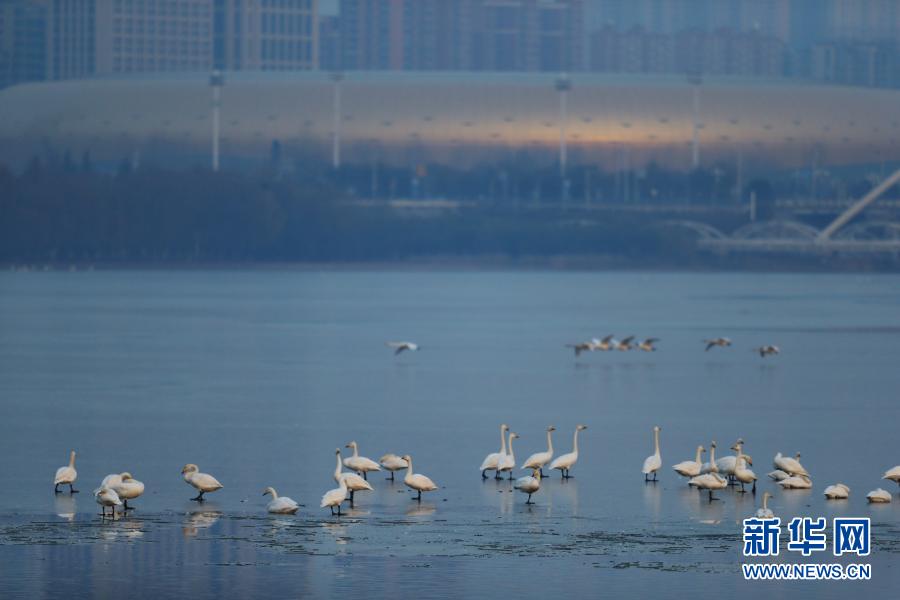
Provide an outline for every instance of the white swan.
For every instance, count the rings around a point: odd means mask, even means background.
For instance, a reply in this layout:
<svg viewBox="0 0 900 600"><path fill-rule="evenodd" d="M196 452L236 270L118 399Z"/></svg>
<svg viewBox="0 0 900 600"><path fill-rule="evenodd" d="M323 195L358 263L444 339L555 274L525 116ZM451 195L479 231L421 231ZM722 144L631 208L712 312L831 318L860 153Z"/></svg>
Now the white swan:
<svg viewBox="0 0 900 600"><path fill-rule="evenodd" d="M573 437L573 451L569 453L561 455L552 461L549 468L560 470L562 480L570 478L569 470L578 461L578 433L583 430L587 429L586 425L579 424L576 427Z"/></svg>
<svg viewBox="0 0 900 600"><path fill-rule="evenodd" d="M519 478L515 481L514 488L528 494L526 504L532 504L531 499L532 494L537 492L540 488L541 476L540 469L536 467L533 470L532 476L527 476Z"/></svg>
<svg viewBox="0 0 900 600"><path fill-rule="evenodd" d="M186 483L192 486L199 491L198 496L190 499L194 501L203 502L203 493L212 493L224 487L216 478L211 475L199 472L197 464L188 464L183 467L181 472Z"/></svg>
<svg viewBox="0 0 900 600"><path fill-rule="evenodd" d="M566 344L565 347L573 349L576 357L580 356L581 352L590 352L594 351L595 347L594 341L571 344Z"/></svg>
<svg viewBox="0 0 900 600"><path fill-rule="evenodd" d="M111 490L115 484L116 485L120 483L122 479L121 474L113 473L114 474L109 474L104 477L99 487L109 487Z"/></svg>
<svg viewBox="0 0 900 600"><path fill-rule="evenodd" d="M791 475L779 469L777 469L768 473L767 476L777 482L788 478Z"/></svg>
<svg viewBox="0 0 900 600"><path fill-rule="evenodd" d="M115 507L121 505L122 503L115 491L108 487L102 486L94 491L95 501L101 506L102 516L106 517L105 508L110 506L112 519L115 519Z"/></svg>
<svg viewBox="0 0 900 600"><path fill-rule="evenodd" d="M755 514L756 518L774 518L774 514L772 510L768 508L768 499L772 497L772 494L768 492L764 492L762 500L762 507L757 510Z"/></svg>
<svg viewBox="0 0 900 600"><path fill-rule="evenodd" d="M321 508L328 507L331 509L331 514L334 515L334 509L336 506L338 510L337 513L339 517L341 514L341 503L347 499L348 488L345 480L342 478L338 483L340 487L327 491L322 497L320 505Z"/></svg>
<svg viewBox="0 0 900 600"><path fill-rule="evenodd" d="M718 474L715 459L715 454L716 442L712 441L710 448L710 465L711 471L694 477L689 481L689 485L695 486L699 489L708 491L709 495L709 503L716 499L713 496L713 491L724 489L728 486L727 479Z"/></svg>
<svg viewBox="0 0 900 600"><path fill-rule="evenodd" d="M417 351L420 347L415 343L407 341L399 341L397 342L388 342L385 344L395 350L394 355L398 355L407 350L413 352Z"/></svg>
<svg viewBox="0 0 900 600"><path fill-rule="evenodd" d="M736 455L728 455L715 460L718 473L730 479L734 478L734 473L736 465ZM706 473L710 472L710 467L709 463L704 463L701 467L701 473ZM743 454L744 459L748 465L753 465L753 461L751 455ZM739 444L743 445L743 439L739 438L735 444L735 446Z"/></svg>
<svg viewBox="0 0 900 600"><path fill-rule="evenodd" d="M867 499L869 503L889 503L892 501L892 497L890 493L885 490L881 488L877 488L867 494Z"/></svg>
<svg viewBox="0 0 900 600"><path fill-rule="evenodd" d="M882 478L887 480L891 480L895 482L900 486L900 464L886 471Z"/></svg>
<svg viewBox="0 0 900 600"><path fill-rule="evenodd" d="M353 449L353 456L344 459L343 463L347 468L363 475L363 479L367 479L367 472L372 471L380 471L381 467L374 461L366 457L359 456L358 451L358 444L354 441L352 441L345 446Z"/></svg>
<svg viewBox="0 0 900 600"><path fill-rule="evenodd" d="M757 477L754 472L747 467L746 459L742 452L742 443L738 443L731 449L737 452L735 466L733 474L735 479L741 484L741 493L745 493L744 485L752 482L752 491L755 495L756 489L756 483Z"/></svg>
<svg viewBox="0 0 900 600"><path fill-rule="evenodd" d="M273 487L267 487L264 491L262 495L271 495L272 499L267 506L267 512L274 514L294 514L299 510L299 506L295 501L288 497L284 496L279 496Z"/></svg>
<svg viewBox="0 0 900 600"><path fill-rule="evenodd" d="M778 484L784 489L811 489L812 485L811 480L807 475L791 475L791 476L778 482Z"/></svg>
<svg viewBox="0 0 900 600"><path fill-rule="evenodd" d="M657 481L657 472L661 467L662 464L659 445L659 431L662 429L658 426L654 426L653 431L654 437L655 453L645 459L642 469L642 472L645 476L645 481L648 481L648 477L652 472L653 476L652 481Z"/></svg>
<svg viewBox="0 0 900 600"><path fill-rule="evenodd" d="M542 470L543 466L549 462L553 457L554 452L552 442L552 432L557 429L552 425L547 427L547 451L535 453L528 457L520 469L537 469L541 470L541 476L543 476Z"/></svg>
<svg viewBox="0 0 900 600"><path fill-rule="evenodd" d="M421 495L423 491L433 491L439 488L431 479L424 475L413 473L413 465L411 455L404 455L402 458L407 462L408 466L406 474L404 478L404 483L409 487L418 492L416 500L421 501Z"/></svg>
<svg viewBox="0 0 900 600"><path fill-rule="evenodd" d="M823 493L827 499L847 499L849 496L850 488L844 484L838 482L837 484L826 487Z"/></svg>
<svg viewBox="0 0 900 600"><path fill-rule="evenodd" d="M78 490L74 489L73 485L77 478L77 472L75 468L75 463L76 453L74 450L70 452L70 459L68 465L57 469L54 479L55 486L54 491L55 493L59 493L58 485L69 485L70 489L70 494L78 493Z"/></svg>
<svg viewBox="0 0 900 600"><path fill-rule="evenodd" d="M397 471L407 469L407 463L403 460L401 456L391 453L389 453L382 456L379 460L380 465L391 473L389 478L392 482L394 479L394 473Z"/></svg>
<svg viewBox="0 0 900 600"><path fill-rule="evenodd" d="M800 453L796 453L796 458L786 457L781 454L779 451L773 459L773 466L791 475L804 475L809 476L809 474L799 461Z"/></svg>
<svg viewBox="0 0 900 600"><path fill-rule="evenodd" d="M357 491L373 491L373 488L365 479L354 473L342 473L341 449L336 448L336 467L334 473L335 482L340 483L342 479L345 483L350 493L349 500L352 507L354 500L354 493Z"/></svg>
<svg viewBox="0 0 900 600"><path fill-rule="evenodd" d="M672 467L680 476L691 478L700 474L702 465L701 460L702 453L706 451L702 445L698 445L696 452L696 459L693 461L684 461L677 464Z"/></svg>
<svg viewBox="0 0 900 600"><path fill-rule="evenodd" d="M144 493L145 487L143 482L136 480L129 472L124 472L118 476L118 482L114 483L111 487L123 501L123 507L126 511L134 507L128 507L128 500L133 500L139 497Z"/></svg>
<svg viewBox="0 0 900 600"><path fill-rule="evenodd" d="M505 424L501 424L500 428L501 442L501 448L499 452L490 454L485 457L480 468L482 475L482 479L487 478L486 471L491 470L495 470L495 478L499 479L499 472L496 472L500 457L506 455L506 431L510 428Z"/></svg>
<svg viewBox="0 0 900 600"><path fill-rule="evenodd" d="M521 437L517 434L512 432L509 435L507 449L507 453L499 459L498 463L497 472L498 476L502 472L509 472L509 479L512 479L512 471L515 467L515 458L513 450L513 440Z"/></svg>

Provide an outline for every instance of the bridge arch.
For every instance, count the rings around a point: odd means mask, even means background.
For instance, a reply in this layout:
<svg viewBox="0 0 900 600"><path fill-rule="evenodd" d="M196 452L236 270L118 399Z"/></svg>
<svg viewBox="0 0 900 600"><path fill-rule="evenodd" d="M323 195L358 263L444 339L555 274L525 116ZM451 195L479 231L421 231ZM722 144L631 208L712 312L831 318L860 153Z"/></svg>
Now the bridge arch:
<svg viewBox="0 0 900 600"><path fill-rule="evenodd" d="M668 220L656 224L657 227L686 230L696 235L698 239L704 240L721 239L728 237L718 229L708 224L700 222L687 220Z"/></svg>
<svg viewBox="0 0 900 600"><path fill-rule="evenodd" d="M839 232L834 235L834 239L861 241L876 240L893 241L900 240L900 223L878 220L866 221L843 227Z"/></svg>
<svg viewBox="0 0 900 600"><path fill-rule="evenodd" d="M805 240L812 241L819 235L819 231L813 227L796 221L784 220L757 222L742 226L733 232L731 236L733 239L744 240L769 239L792 240Z"/></svg>

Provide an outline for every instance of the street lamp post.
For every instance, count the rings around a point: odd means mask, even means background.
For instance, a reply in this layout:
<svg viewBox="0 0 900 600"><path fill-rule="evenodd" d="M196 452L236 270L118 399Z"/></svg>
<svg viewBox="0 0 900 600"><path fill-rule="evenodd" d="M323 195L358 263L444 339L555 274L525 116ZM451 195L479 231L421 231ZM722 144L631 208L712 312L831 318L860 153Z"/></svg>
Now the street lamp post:
<svg viewBox="0 0 900 600"><path fill-rule="evenodd" d="M567 74L563 73L556 79L555 85L559 98L559 161L561 178L565 179L566 174L567 152L567 115L568 109L567 105L568 93L571 89L572 85L570 80Z"/></svg>
<svg viewBox="0 0 900 600"><path fill-rule="evenodd" d="M219 170L220 140L220 122L221 92L224 85L224 75L218 70L214 70L211 75L209 82L212 92L212 169L215 173Z"/></svg>
<svg viewBox="0 0 900 600"><path fill-rule="evenodd" d="M331 74L333 85L333 113L332 136L332 165L334 169L339 169L341 162L340 150L341 134L340 128L341 124L341 83L343 79L343 74L338 71Z"/></svg>
<svg viewBox="0 0 900 600"><path fill-rule="evenodd" d="M692 115L693 119L692 130L692 143L691 147L692 153L692 166L694 170L700 167L700 142L699 138L700 132L700 87L702 83L702 77L699 73L688 75L688 81L692 86Z"/></svg>

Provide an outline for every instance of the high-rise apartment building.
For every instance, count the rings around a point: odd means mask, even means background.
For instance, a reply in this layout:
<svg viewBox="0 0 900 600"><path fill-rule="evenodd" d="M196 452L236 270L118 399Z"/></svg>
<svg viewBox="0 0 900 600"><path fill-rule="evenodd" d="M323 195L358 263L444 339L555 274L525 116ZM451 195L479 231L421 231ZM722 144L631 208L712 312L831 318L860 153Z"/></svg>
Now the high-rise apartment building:
<svg viewBox="0 0 900 600"><path fill-rule="evenodd" d="M305 70L318 68L318 20L316 0L213 0L214 18L214 62L217 68L229 70Z"/></svg>
<svg viewBox="0 0 900 600"><path fill-rule="evenodd" d="M46 77L47 59L46 31L47 27L47 3L33 0L8 0L0 4L0 88L19 82L41 80Z"/></svg>

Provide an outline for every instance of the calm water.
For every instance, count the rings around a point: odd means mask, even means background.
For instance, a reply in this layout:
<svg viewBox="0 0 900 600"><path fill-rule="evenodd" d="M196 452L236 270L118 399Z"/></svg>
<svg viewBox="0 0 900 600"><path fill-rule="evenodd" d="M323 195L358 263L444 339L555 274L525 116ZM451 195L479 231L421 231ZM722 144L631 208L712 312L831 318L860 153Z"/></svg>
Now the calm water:
<svg viewBox="0 0 900 600"><path fill-rule="evenodd" d="M900 462L896 428L900 420L900 276L830 275L477 272L321 272L283 271L0 273L0 597L99 594L277 597L337 593L416 596L583 593L731 596L817 597L859 592L892 594L900 583L900 498L895 485L879 480L884 470ZM870 583L768 585L741 581L739 521L751 513L764 490L776 491L772 506L778 516L871 516L874 524L873 579ZM815 484L812 492L775 490L763 481L756 498L726 491L710 505L675 476L668 465L693 457L695 445L715 439L726 449L740 436L763 479L776 452L801 452ZM359 494L355 509L339 520L317 505L322 493L333 487L334 448L358 440L362 454L378 459L385 452L412 453L416 469L442 486L417 505L399 479L394 485L373 474L374 493ZM585 422L574 480L547 479L532 508L505 482L481 481L477 468L486 453L497 451L500 422L522 435L515 448L518 459L545 448L544 427L555 424L557 453L570 451L573 426ZM105 474L128 470L148 488L126 520L102 522L90 492ZM608 333L661 337L658 353L593 353L577 359L562 345ZM217 476L226 486L198 507L179 470L188 461ZM51 479L72 448L78 450L79 494L53 496ZM639 467L652 449L651 427L659 423L664 467L659 484L645 486ZM304 505L296 517L268 517L261 492L268 484ZM423 350L395 358L383 343L389 339L415 339ZM850 501L825 503L820 490L839 481L851 486ZM865 493L881 485L895 494L892 505L866 506ZM702 337L731 336L734 347L703 352ZM750 349L766 342L781 346L782 355L763 361Z"/></svg>

